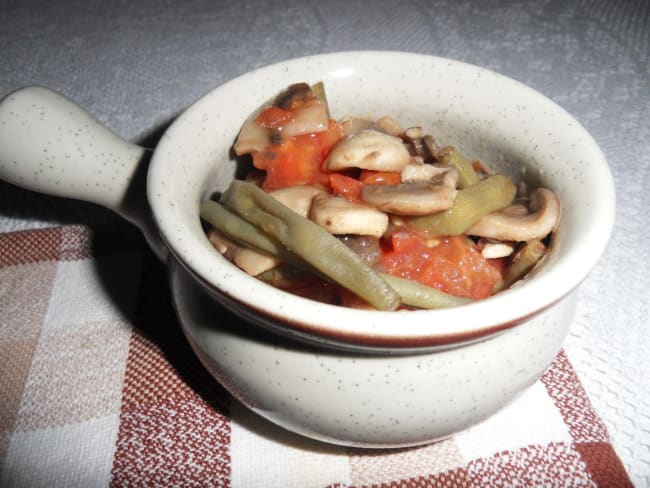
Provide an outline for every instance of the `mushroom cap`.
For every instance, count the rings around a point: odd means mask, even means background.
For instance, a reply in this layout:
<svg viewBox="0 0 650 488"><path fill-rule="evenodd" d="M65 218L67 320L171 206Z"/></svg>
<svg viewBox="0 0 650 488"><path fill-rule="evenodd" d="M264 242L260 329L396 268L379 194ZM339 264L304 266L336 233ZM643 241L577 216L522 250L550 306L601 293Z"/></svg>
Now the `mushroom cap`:
<svg viewBox="0 0 650 488"><path fill-rule="evenodd" d="M334 147L323 164L324 169L330 171L336 171L349 168L357 168L381 171L401 171L411 160L411 156L408 150L400 138L385 133L370 129L364 129L345 138Z"/></svg>
<svg viewBox="0 0 650 488"><path fill-rule="evenodd" d="M349 234L381 237L387 229L389 220L386 214L371 206L349 201L342 197L322 193L314 196L310 215L310 219L333 234L338 235Z"/></svg>
<svg viewBox="0 0 650 488"><path fill-rule="evenodd" d="M449 169L444 172L438 174L428 181L411 181L394 185L372 184L365 184L361 191L361 200L385 212L398 215L426 215L448 209L452 206L457 193L456 186L458 175L454 169Z"/></svg>

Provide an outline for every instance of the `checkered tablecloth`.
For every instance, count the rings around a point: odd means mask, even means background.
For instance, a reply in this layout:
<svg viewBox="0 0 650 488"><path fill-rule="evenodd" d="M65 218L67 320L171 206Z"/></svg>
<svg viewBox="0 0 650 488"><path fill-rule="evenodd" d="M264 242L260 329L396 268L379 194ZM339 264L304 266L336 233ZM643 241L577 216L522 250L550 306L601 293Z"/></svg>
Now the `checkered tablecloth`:
<svg viewBox="0 0 650 488"><path fill-rule="evenodd" d="M415 448L391 450L362 450L322 444L289 433L261 419L233 400L201 366L184 338L172 311L164 266L149 253L137 230L123 223L93 230L82 226L65 226L0 234L0 486L64 487L125 486L339 487L512 486L631 486L630 480L566 353L562 350L543 377L511 405L483 423L443 441Z"/></svg>

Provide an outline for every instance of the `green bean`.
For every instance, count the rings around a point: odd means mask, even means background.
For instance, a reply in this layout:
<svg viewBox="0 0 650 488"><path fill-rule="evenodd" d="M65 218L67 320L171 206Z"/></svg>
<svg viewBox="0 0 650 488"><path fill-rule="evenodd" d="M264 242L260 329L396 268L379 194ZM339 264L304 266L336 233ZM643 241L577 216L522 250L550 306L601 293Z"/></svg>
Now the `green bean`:
<svg viewBox="0 0 650 488"><path fill-rule="evenodd" d="M546 246L538 239L531 239L524 244L514 256L510 265L506 270L504 278L504 285L507 287L522 278L533 268L546 252Z"/></svg>
<svg viewBox="0 0 650 488"><path fill-rule="evenodd" d="M443 150L444 154L440 158L441 165L453 168L457 170L459 176L458 181L458 187L461 189L475 184L479 182L480 178L471 163L456 147L450 146Z"/></svg>
<svg viewBox="0 0 650 488"><path fill-rule="evenodd" d="M489 176L475 184L459 190L453 204L449 209L433 214L403 219L406 224L414 228L427 231L431 235L460 235L468 229L484 215L501 209L509 205L515 197L516 187L508 177L499 174Z"/></svg>
<svg viewBox="0 0 650 488"><path fill-rule="evenodd" d="M324 103L326 107L326 111L328 118L331 117L329 106L327 99L324 83L320 81L311 86L312 90L322 103Z"/></svg>
<svg viewBox="0 0 650 488"><path fill-rule="evenodd" d="M283 248L282 245L270 238L253 225L232 212L219 203L211 200L208 200L201 203L200 210L200 217L219 231L228 237L240 243L275 256L281 256Z"/></svg>
<svg viewBox="0 0 650 488"><path fill-rule="evenodd" d="M383 277L394 290L400 295L402 304L422 309L432 309L452 307L466 304L472 302L472 299L460 297L448 294L436 289L419 283L415 281L383 274Z"/></svg>
<svg viewBox="0 0 650 488"><path fill-rule="evenodd" d="M323 228L294 212L254 185L236 179L222 195L221 203L310 264L321 273L359 296L379 310L394 310L400 303L399 296L378 273L373 270L355 253Z"/></svg>
<svg viewBox="0 0 650 488"><path fill-rule="evenodd" d="M272 239L250 223L217 202L210 200L201 203L200 210L200 217L220 233L234 241L253 250L264 253L282 260L281 266L293 269L295 275L299 272L303 274L309 270L314 275L314 269L297 256L286 249L283 245ZM272 273L280 267L274 267L263 274L256 276L266 282L266 279L261 275L276 276Z"/></svg>

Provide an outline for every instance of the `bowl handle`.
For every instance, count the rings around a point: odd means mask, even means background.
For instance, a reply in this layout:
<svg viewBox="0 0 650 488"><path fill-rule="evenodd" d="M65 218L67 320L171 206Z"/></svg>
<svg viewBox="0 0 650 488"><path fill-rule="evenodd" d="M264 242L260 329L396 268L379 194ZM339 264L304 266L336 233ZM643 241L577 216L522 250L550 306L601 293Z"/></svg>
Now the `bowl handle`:
<svg viewBox="0 0 650 488"><path fill-rule="evenodd" d="M98 204L114 211L141 229L156 255L165 261L167 252L153 220L146 194L146 175L151 151L124 140L104 126L83 109L66 97L49 89L37 86L30 86L18 90L6 96L0 103L0 178L20 187L51 195L77 199Z"/></svg>

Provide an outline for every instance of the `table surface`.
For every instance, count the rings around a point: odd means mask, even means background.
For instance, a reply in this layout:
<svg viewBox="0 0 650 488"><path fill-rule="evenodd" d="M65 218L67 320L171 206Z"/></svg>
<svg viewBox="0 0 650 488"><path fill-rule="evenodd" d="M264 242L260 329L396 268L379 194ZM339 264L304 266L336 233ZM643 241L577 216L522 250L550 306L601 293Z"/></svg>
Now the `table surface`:
<svg viewBox="0 0 650 488"><path fill-rule="evenodd" d="M210 89L253 68L298 56L346 50L401 50L453 58L498 71L531 86L563 106L583 124L599 144L611 166L617 189L617 217L613 236L599 264L580 287L577 314L565 347L596 409L605 422L615 448L635 485L650 485L650 355L648 292L650 269L647 258L650 222L642 193L650 182L650 2L639 0L619 2L577 0L573 2L487 0L482 2L405 0L302 2L251 1L117 1L57 2L0 0L0 96L24 85L44 85L68 95L123 138L152 147L166 126L185 108ZM0 233L66 224L100 225L118 219L112 213L92 205L39 195L0 182Z"/></svg>

